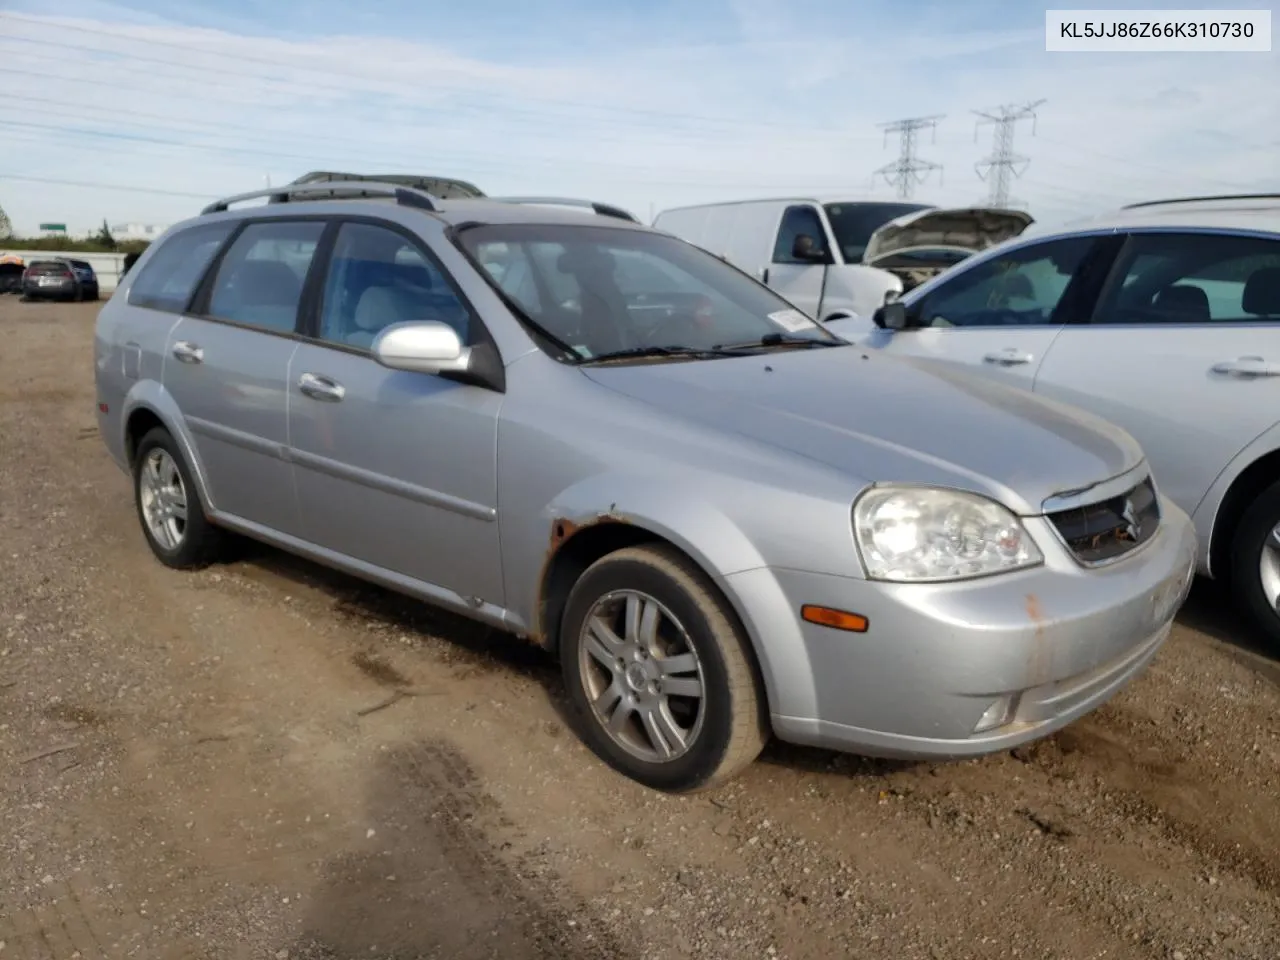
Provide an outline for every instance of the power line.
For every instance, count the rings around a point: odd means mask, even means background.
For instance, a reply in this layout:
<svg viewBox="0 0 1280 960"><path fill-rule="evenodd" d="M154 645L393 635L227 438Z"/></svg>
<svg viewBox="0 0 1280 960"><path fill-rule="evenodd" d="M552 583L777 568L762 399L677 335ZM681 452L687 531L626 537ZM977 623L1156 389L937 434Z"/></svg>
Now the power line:
<svg viewBox="0 0 1280 960"><path fill-rule="evenodd" d="M403 76L370 74L341 69L329 64L315 66L282 60L279 56L271 57L215 50L196 44L153 39L99 25L90 28L4 12L0 18L51 30L60 35L65 31L118 39L176 51L187 55L195 53L214 58L269 66L278 71L282 69L307 72L385 85L402 85L407 78ZM702 124L713 123L748 128L769 128L796 131L810 129L808 124L770 120L751 120L631 107L521 94L518 99L532 103L601 111L609 117L629 116L634 124L644 117L668 123L674 119ZM123 56L143 62L190 68L191 62L125 53L118 50L67 44L64 37L53 41L7 35L6 40L48 45L117 57ZM355 92L349 83L328 83L249 74L237 69L236 75L243 78L305 86L311 90L329 90L349 96ZM511 99L510 91L494 92L431 82L431 92L493 97L505 102Z"/></svg>
<svg viewBox="0 0 1280 960"><path fill-rule="evenodd" d="M991 111L973 111L980 119L975 128L975 141L979 130L986 122L996 125L992 155L975 165L978 175L984 181L990 179L989 203L996 207L1007 207L1010 201L1009 188L1012 179L1021 175L1029 164L1029 158L1014 153L1013 148L1014 129L1018 121L1028 117L1032 118L1034 131L1035 108L1046 101L1042 99L1031 103L1002 105Z"/></svg>
<svg viewBox="0 0 1280 960"><path fill-rule="evenodd" d="M898 132L900 139L899 157L896 161L877 169L874 173L883 175L890 185L896 186L898 198L905 200L911 199L915 184L923 182L929 172L943 170L941 165L916 157L916 143L918 131L927 127L934 130L936 143L936 124L944 115L910 118L879 125L883 129L886 143L890 133Z"/></svg>
<svg viewBox="0 0 1280 960"><path fill-rule="evenodd" d="M0 180L6 180L53 185L101 189L195 199L216 199L216 195L167 190L163 189L97 182L0 173Z"/></svg>

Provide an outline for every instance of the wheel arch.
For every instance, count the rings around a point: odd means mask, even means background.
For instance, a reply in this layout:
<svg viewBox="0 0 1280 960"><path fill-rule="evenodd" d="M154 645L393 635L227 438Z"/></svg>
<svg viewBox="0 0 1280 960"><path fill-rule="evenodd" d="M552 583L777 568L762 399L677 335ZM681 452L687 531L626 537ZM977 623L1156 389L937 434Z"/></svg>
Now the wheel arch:
<svg viewBox="0 0 1280 960"><path fill-rule="evenodd" d="M1216 579L1226 579L1230 570L1230 551L1241 520L1249 507L1263 491L1280 480L1280 447L1262 454L1237 473L1223 494L1213 515L1207 557L1209 574Z"/></svg>
<svg viewBox="0 0 1280 960"><path fill-rule="evenodd" d="M629 547L649 545L676 551L706 578L708 585L723 599L735 627L741 630L751 654L751 665L767 706L773 704L774 696L766 667L768 659L761 640L748 625L744 606L722 578L715 575L709 558L681 536L648 521L614 513L605 513L584 521L557 518L552 521L547 557L540 576L531 635L535 642L554 655L558 655L560 629L570 591L585 570L599 559Z"/></svg>
<svg viewBox="0 0 1280 960"><path fill-rule="evenodd" d="M176 403L170 394L156 381L139 381L125 398L121 420L121 442L128 466L132 472L138 444L148 431L158 426L164 428L175 440L195 481L201 501L209 514L217 511L209 488L206 471Z"/></svg>

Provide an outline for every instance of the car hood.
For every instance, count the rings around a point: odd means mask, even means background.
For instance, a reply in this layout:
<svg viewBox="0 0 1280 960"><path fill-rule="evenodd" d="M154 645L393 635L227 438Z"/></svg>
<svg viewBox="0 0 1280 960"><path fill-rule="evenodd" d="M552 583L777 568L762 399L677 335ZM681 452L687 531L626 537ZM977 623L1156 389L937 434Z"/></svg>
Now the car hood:
<svg viewBox="0 0 1280 960"><path fill-rule="evenodd" d="M878 482L927 483L968 490L994 498L1022 515L1040 514L1042 502L1055 495L1078 492L1131 470L1143 461L1143 451L1125 431L1080 410L923 360L891 357L854 347L804 349L741 358L581 368L593 382L656 408L671 417L730 432L818 462L866 484Z"/></svg>
<svg viewBox="0 0 1280 960"><path fill-rule="evenodd" d="M958 250L977 252L1021 234L1034 220L1030 215L1018 210L973 207L946 209L928 209L907 214L885 223L873 233L864 252L863 263L873 266L891 256L909 250Z"/></svg>

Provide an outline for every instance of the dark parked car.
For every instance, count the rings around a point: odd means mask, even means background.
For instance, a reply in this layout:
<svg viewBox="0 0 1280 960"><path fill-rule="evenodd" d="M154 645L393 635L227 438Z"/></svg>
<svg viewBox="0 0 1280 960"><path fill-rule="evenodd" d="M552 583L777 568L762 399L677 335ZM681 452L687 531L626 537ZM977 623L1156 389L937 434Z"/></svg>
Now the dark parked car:
<svg viewBox="0 0 1280 960"><path fill-rule="evenodd" d="M22 292L22 280L25 268L20 260L14 259L0 259L0 294Z"/></svg>
<svg viewBox="0 0 1280 960"><path fill-rule="evenodd" d="M99 282L96 274L91 264L87 261L69 258L68 262L75 273L80 284L82 300L99 300Z"/></svg>
<svg viewBox="0 0 1280 960"><path fill-rule="evenodd" d="M98 298L98 281L90 265L84 261L76 261L61 258L33 262L27 268L22 279L22 293L25 300L50 299L67 301Z"/></svg>

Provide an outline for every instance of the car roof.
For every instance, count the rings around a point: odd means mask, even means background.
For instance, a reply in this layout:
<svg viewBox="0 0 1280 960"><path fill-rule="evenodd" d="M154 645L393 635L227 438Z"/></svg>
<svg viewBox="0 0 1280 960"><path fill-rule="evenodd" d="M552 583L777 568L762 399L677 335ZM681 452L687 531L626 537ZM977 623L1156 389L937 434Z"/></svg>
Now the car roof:
<svg viewBox="0 0 1280 960"><path fill-rule="evenodd" d="M672 212L700 210L733 206L760 204L794 204L807 203L822 206L835 204L849 206L906 206L922 209L937 209L936 205L887 198L855 197L847 195L795 195L791 196L777 196L686 205L667 208L660 212L659 216Z"/></svg>
<svg viewBox="0 0 1280 960"><path fill-rule="evenodd" d="M1081 230L1159 228L1251 230L1266 232L1280 232L1280 194L1181 198L1130 205L1107 213L1069 222L1041 231L1056 233L1077 232Z"/></svg>

